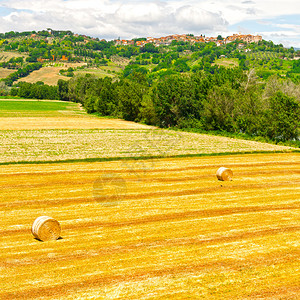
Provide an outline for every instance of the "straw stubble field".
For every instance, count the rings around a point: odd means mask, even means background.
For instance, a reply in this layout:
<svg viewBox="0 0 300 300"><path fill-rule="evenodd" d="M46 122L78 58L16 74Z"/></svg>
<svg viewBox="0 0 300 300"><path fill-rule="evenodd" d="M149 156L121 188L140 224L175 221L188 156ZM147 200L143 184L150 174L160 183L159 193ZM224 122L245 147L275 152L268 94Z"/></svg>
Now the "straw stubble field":
<svg viewBox="0 0 300 300"><path fill-rule="evenodd" d="M279 153L155 159L154 156L162 156L263 151L292 151L289 147L190 133L182 133L155 128L121 120L102 119L87 115L77 104L54 101L38 101L0 100L0 165L0 299L239 299L295 299L299 293L299 211L300 165L298 152ZM50 216L59 221L62 229L61 238L55 241L40 242L31 235L32 222L39 216ZM215 173L222 165L234 171L234 181L219 182ZM90 158L102 159L112 158L116 161L64 163L60 160L76 159L83 161ZM130 159L147 155L148 160L116 160L123 157ZM21 161L34 164L14 164Z"/></svg>
<svg viewBox="0 0 300 300"><path fill-rule="evenodd" d="M125 158L161 156L168 156L198 154L227 153L242 152L269 151L289 151L290 147L224 137L192 133L171 131L158 129L132 129L128 130L120 129L66 129L46 130L9 130L0 132L1 145L0 146L0 163L15 162L51 161L68 160L80 160L98 158Z"/></svg>
<svg viewBox="0 0 300 300"><path fill-rule="evenodd" d="M1 167L0 224L0 299L7 299L255 299L297 299L300 292L299 246L300 214L300 156L296 153L237 155L194 158L174 158L135 162L125 164L120 161L108 162L61 164L9 165ZM60 240L47 242L41 242L33 238L30 229L35 218L42 215L48 215L60 221L62 231ZM216 170L221 166L229 167L234 173L233 181L220 182L216 178ZM117 192L114 183L121 178L125 188L118 194L116 203L105 203ZM94 186L100 180L103 186Z"/></svg>
<svg viewBox="0 0 300 300"><path fill-rule="evenodd" d="M118 119L109 119L88 115L79 104L60 101L12 100L0 100L0 163L51 161L118 158L126 158L160 156L191 155L219 153L253 152L264 151L290 151L291 147L270 144L218 136L158 129L154 127Z"/></svg>

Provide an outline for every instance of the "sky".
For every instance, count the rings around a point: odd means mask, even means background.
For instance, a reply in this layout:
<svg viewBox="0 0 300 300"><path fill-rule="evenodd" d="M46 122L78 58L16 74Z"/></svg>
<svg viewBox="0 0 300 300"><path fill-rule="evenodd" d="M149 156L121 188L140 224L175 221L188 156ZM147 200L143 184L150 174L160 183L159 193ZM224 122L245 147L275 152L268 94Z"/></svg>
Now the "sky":
<svg viewBox="0 0 300 300"><path fill-rule="evenodd" d="M131 0L127 1L117 0L53 0L49 1L41 0L0 0L0 32L17 31L37 31L49 28L56 30L70 30L75 33L111 40L119 38L124 39L129 39L141 37L160 37L172 34L188 34L214 36L221 35L225 37L234 33L261 35L267 41L271 40L276 44L282 44L286 47L300 48L300 0L180 0Z"/></svg>

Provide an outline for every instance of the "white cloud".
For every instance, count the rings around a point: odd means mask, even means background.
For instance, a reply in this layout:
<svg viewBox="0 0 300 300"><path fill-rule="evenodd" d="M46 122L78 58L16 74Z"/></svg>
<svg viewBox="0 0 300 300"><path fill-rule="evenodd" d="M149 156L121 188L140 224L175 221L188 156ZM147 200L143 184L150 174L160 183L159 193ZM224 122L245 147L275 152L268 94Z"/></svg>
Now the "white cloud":
<svg viewBox="0 0 300 300"><path fill-rule="evenodd" d="M6 7L14 10L14 12L1 19L6 22L0 22L0 31L19 30L39 30L48 27L55 29L69 29L75 32L114 38L120 35L125 38L130 38L134 36L155 35L160 35L172 33L186 33L192 31L196 33L214 32L225 28L227 23L219 12L213 12L202 9L200 4L191 6L182 1L177 1L173 2L167 1L141 1L137 2L127 1L117 1L107 0L103 1L89 0L82 1L76 0L65 1L61 0L48 1L42 0L37 1L23 0L13 0L9 1L4 1L2 5Z"/></svg>
<svg viewBox="0 0 300 300"><path fill-rule="evenodd" d="M293 47L300 48L300 44L299 31L298 33L293 31L282 30L280 31L266 31L261 33L264 37L265 41L266 40L276 41L277 44L281 43L282 44L286 47Z"/></svg>
<svg viewBox="0 0 300 300"><path fill-rule="evenodd" d="M146 36L160 36L173 33L188 33L212 35L221 34L229 34L228 26L249 20L259 20L266 21L277 16L294 14L300 10L300 2L296 0L266 0L262 1L242 0L237 1L231 0L143 0L139 1L109 0L54 0L50 1L42 0L3 0L0 4L0 8L5 7L11 10L10 14L0 18L0 33L12 30L18 31L31 30L41 30L49 27L58 30L70 30L74 32L111 39L118 37L127 38ZM287 31L300 32L294 28L284 27Z"/></svg>
<svg viewBox="0 0 300 300"><path fill-rule="evenodd" d="M193 5L201 5L202 8L212 12L216 12L221 11L223 16L230 24L234 24L239 22L248 20L270 18L282 15L289 15L294 14L300 11L300 2L297 0L284 0L286 1L278 0L250 1L219 0L210 1L206 0L199 3L199 1L194 1ZM190 3L190 1L185 1L185 3Z"/></svg>
<svg viewBox="0 0 300 300"><path fill-rule="evenodd" d="M204 10L199 7L187 6L183 6L176 10L175 19L179 25L190 27L192 29L200 28L212 30L215 29L219 30L224 28L227 24L227 23L222 17L220 13L214 13Z"/></svg>
<svg viewBox="0 0 300 300"><path fill-rule="evenodd" d="M139 4L129 4L121 5L115 13L114 18L119 21L127 23L151 23L156 22L158 23L165 18L167 14L163 11L164 5L159 5L155 3L145 4L141 3Z"/></svg>
<svg viewBox="0 0 300 300"><path fill-rule="evenodd" d="M291 29L299 34L300 34L300 25L288 24L277 24L276 26L280 28Z"/></svg>

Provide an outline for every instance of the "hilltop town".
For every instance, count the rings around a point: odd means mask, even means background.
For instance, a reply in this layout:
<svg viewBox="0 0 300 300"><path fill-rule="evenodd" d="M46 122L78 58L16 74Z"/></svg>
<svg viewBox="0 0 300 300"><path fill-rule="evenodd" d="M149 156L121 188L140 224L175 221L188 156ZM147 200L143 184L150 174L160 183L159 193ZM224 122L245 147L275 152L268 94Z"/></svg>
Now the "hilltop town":
<svg viewBox="0 0 300 300"><path fill-rule="evenodd" d="M143 47L146 43L151 43L158 47L158 46L163 45L167 46L171 45L173 41L182 42L188 42L192 44L197 43L205 43L214 42L218 46L220 46L238 40L245 43L257 43L262 40L262 36L259 35L245 34L238 33L224 38L220 35L216 37L208 37L204 35L196 36L192 34L175 34L157 38L152 37L142 38L136 38L128 40L124 39L117 39L110 41L114 43L115 46L124 46L128 45ZM95 41L108 42L104 39L101 39L87 36L82 34L74 34L70 31L58 31L48 28L47 30L18 33L20 32L10 32L3 34L0 33L0 47L6 38L21 37L29 37L35 40L44 40L48 44L53 44L56 38L63 40L64 38L73 36L78 39L78 42L83 42L81 43L86 44L91 41ZM67 60L66 55L63 60Z"/></svg>
<svg viewBox="0 0 300 300"><path fill-rule="evenodd" d="M163 37L158 38L148 37L142 40L137 40L133 39L129 40L120 40L122 39L115 40L115 45L132 45L143 46L148 43L152 43L156 46L165 45L170 45L174 41L178 41L194 43L202 43L215 42L218 46L229 43L236 40L240 40L247 43L257 42L262 41L262 36L258 35L253 35L249 34L245 35L239 34L234 34L225 38L220 37L222 36L214 37L206 37L205 35L195 36L191 34L177 34L175 35L170 35Z"/></svg>

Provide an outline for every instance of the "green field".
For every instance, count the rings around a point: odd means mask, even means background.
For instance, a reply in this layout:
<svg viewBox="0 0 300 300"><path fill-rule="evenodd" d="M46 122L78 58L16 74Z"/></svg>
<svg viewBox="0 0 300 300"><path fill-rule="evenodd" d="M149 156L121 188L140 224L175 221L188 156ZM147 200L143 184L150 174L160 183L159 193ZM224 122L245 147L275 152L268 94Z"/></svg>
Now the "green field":
<svg viewBox="0 0 300 300"><path fill-rule="evenodd" d="M78 68L74 71L74 74L77 75L83 75L89 73L101 78L107 77L116 77L117 74L121 72L122 72L122 66L126 64L125 63L124 61L121 65L121 62L117 63L118 62L109 62L107 66L92 67Z"/></svg>
<svg viewBox="0 0 300 300"><path fill-rule="evenodd" d="M34 100L16 100L0 99L0 117L29 117L46 116L57 117L65 115L65 113L80 114L84 113L80 109L78 103L73 103L60 101Z"/></svg>
<svg viewBox="0 0 300 300"><path fill-rule="evenodd" d="M52 111L65 110L69 104L68 102L58 102L52 101L54 102L46 101L39 101L35 100L31 101L22 100L18 101L18 100L14 101L8 100L0 100L0 111L22 112L26 112L30 111L34 112L39 111L41 112L46 111Z"/></svg>
<svg viewBox="0 0 300 300"><path fill-rule="evenodd" d="M103 78L108 76L109 77L115 77L115 76L110 70L109 73L107 68L107 70L103 69L101 69L105 67L100 67L102 68L86 68L81 70L77 70L73 73L76 75L79 75L92 74L96 76L96 77Z"/></svg>
<svg viewBox="0 0 300 300"><path fill-rule="evenodd" d="M229 58L231 59L223 58L219 58L221 59L217 59L214 64L215 65L226 67L232 68L240 66L239 65L239 59L235 58Z"/></svg>

